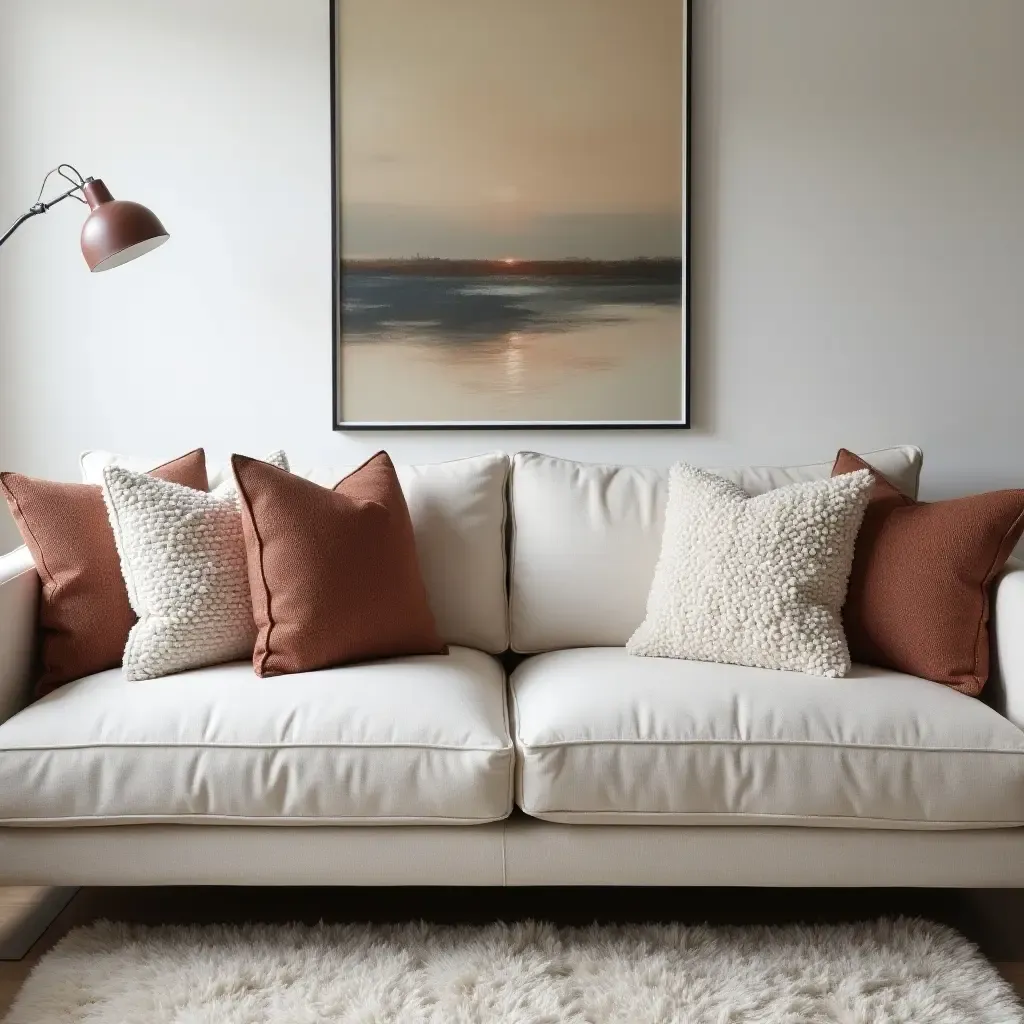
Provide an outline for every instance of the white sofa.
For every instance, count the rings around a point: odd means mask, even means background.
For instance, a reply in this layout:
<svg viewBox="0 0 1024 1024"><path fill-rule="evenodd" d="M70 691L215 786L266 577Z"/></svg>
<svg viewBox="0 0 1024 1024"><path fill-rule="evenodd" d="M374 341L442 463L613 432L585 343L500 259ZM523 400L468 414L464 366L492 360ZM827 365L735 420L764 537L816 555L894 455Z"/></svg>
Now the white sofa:
<svg viewBox="0 0 1024 1024"><path fill-rule="evenodd" d="M1019 886L1024 881L1024 571L1012 567L998 582L994 601L996 673L982 702L921 679L859 665L841 681L721 665L629 657L622 646L641 618L658 550L667 474L662 470L587 465L526 453L399 469L415 525L424 578L450 656L408 658L261 681L244 662L133 684L115 670L74 682L29 705L37 577L24 548L0 560L0 884L273 884ZM805 467L743 469L728 474L751 492L830 473L827 462ZM899 447L866 458L911 493L916 493L921 452ZM86 480L95 480L109 454L91 453L82 462ZM322 469L306 474L331 485L345 470Z"/></svg>

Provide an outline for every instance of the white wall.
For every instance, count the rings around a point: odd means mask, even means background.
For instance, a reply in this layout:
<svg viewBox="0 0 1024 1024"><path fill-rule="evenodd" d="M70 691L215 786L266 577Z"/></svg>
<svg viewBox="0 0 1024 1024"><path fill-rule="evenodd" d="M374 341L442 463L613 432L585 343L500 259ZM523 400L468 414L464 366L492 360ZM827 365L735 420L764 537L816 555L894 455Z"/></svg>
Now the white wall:
<svg viewBox="0 0 1024 1024"><path fill-rule="evenodd" d="M284 446L300 461L345 463L386 445L399 460L432 460L489 449L530 447L588 459L666 463L681 458L707 463L806 461L830 457L837 447L913 442L926 448L925 497L1024 482L1024 190L1024 4L1018 0L772 0L695 0L693 168L693 431L344 434L331 432L330 207L328 0L4 0L0 6L0 222L14 219L33 200L42 172L64 159L106 180L115 194L152 205L173 233L165 248L112 274L90 277L76 248L82 208L69 202L24 227L0 253L0 466L74 480L79 449L106 447L159 456L202 444L214 455ZM4 521L0 548L15 539Z"/></svg>

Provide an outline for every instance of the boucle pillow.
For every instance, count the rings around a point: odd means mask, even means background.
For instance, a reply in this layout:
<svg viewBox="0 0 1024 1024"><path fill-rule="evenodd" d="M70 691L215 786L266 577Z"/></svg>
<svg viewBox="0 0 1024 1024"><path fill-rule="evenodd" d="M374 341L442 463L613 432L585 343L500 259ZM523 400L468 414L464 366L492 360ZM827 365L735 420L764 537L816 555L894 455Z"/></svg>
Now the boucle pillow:
<svg viewBox="0 0 1024 1024"><path fill-rule="evenodd" d="M123 467L107 465L103 472L103 492L131 605L139 618L128 636L123 659L125 676L130 680L150 679L189 669L252 656L255 637L238 495L234 481L226 481L210 493L163 481ZM289 468L284 452L274 452L267 461L283 469Z"/></svg>
<svg viewBox="0 0 1024 1024"><path fill-rule="evenodd" d="M872 473L864 470L826 480L797 483L752 497L733 483L706 471L682 463L671 469L662 546L648 600L646 619L626 644L630 654L736 664L832 677L843 676L851 667L840 616L853 558L854 544L872 486Z"/></svg>

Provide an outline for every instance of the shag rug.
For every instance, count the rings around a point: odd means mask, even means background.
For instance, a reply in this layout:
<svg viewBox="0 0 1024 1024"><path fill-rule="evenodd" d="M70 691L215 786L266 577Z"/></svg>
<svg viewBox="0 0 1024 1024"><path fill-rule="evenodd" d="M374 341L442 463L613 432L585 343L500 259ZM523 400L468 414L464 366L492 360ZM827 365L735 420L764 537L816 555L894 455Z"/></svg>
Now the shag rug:
<svg viewBox="0 0 1024 1024"><path fill-rule="evenodd" d="M920 920L902 919L840 926L727 928L645 925L561 929L537 922L480 927L443 927L420 923L391 926L342 925L145 928L105 922L72 931L32 972L7 1019L9 1024L276 1024L422 1024L585 1024L664 1022L683 1024L890 1024L1018 1024L1024 1016L1011 989L972 944L951 929Z"/></svg>

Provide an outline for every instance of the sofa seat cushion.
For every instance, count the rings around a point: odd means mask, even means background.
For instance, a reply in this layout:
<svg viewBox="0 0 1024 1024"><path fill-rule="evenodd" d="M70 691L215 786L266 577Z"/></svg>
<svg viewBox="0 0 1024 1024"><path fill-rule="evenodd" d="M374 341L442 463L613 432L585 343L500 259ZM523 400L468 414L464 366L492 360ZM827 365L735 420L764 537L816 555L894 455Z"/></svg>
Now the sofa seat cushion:
<svg viewBox="0 0 1024 1024"><path fill-rule="evenodd" d="M449 656L416 656L268 679L256 678L249 662L223 665L142 682L128 683L119 669L74 681L0 725L0 825L76 825L159 822L257 824L355 824L476 823L503 818L511 811L513 750L509 735L502 665L492 657L472 649L452 647Z"/></svg>
<svg viewBox="0 0 1024 1024"><path fill-rule="evenodd" d="M935 683L889 670L854 665L851 675L834 681L771 670L695 662L631 657L621 648L590 648L547 653L525 660L511 678L517 765L517 803L528 814L551 821L641 824L758 824L924 829L1002 827L1024 825L1024 732L983 703Z"/></svg>

